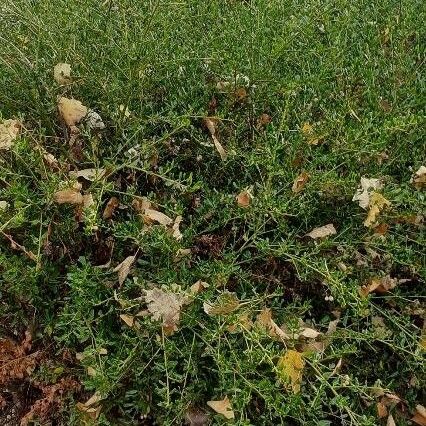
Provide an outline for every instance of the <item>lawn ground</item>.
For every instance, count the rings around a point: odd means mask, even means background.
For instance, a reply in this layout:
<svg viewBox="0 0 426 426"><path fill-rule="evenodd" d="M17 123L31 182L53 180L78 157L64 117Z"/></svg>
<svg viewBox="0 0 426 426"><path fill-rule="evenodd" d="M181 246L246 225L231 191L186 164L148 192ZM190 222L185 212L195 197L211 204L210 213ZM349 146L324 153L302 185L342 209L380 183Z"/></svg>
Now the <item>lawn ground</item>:
<svg viewBox="0 0 426 426"><path fill-rule="evenodd" d="M0 14L0 424L199 425L391 425L426 424L420 404L425 405L425 197L426 155L425 82L426 10L422 1L272 0L151 1L111 0L2 0Z"/></svg>

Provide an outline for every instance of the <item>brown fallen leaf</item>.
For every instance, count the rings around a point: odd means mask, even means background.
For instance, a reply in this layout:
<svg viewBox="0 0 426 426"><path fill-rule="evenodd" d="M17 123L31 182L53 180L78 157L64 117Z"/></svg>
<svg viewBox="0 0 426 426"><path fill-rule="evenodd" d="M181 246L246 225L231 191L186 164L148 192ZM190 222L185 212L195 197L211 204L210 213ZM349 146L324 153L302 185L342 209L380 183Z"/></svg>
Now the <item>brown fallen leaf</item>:
<svg viewBox="0 0 426 426"><path fill-rule="evenodd" d="M183 221L182 216L177 216L174 221L172 227L172 236L178 241L182 240L183 236L179 228L180 224Z"/></svg>
<svg viewBox="0 0 426 426"><path fill-rule="evenodd" d="M204 124L208 130L213 141L214 145L220 156L222 160L222 161L226 161L227 155L225 150L217 138L216 133L216 125L214 121L210 118L206 117L202 120Z"/></svg>
<svg viewBox="0 0 426 426"><path fill-rule="evenodd" d="M148 208L144 208L144 218L149 219L149 221L156 222L162 225L167 227L173 223L173 220L169 217L163 213L153 209Z"/></svg>
<svg viewBox="0 0 426 426"><path fill-rule="evenodd" d="M266 126L272 122L272 120L271 116L265 113L264 113L260 115L257 120L257 127L258 129Z"/></svg>
<svg viewBox="0 0 426 426"><path fill-rule="evenodd" d="M252 197L248 190L243 190L236 196L236 200L239 207L244 208L248 208L251 202Z"/></svg>
<svg viewBox="0 0 426 426"><path fill-rule="evenodd" d="M416 411L414 415L411 419L411 421L421 426L426 426L426 409L423 405L417 404L416 407Z"/></svg>
<svg viewBox="0 0 426 426"><path fill-rule="evenodd" d="M289 383L292 389L293 393L298 393L300 392L302 377L302 371L304 367L305 363L304 359L302 354L297 351L293 350L287 350L279 359L277 365L277 372L280 379L285 383Z"/></svg>
<svg viewBox="0 0 426 426"><path fill-rule="evenodd" d="M236 333L251 330L252 326L253 328L253 323L248 312L244 312L238 316L236 322L227 326L227 330L231 333Z"/></svg>
<svg viewBox="0 0 426 426"><path fill-rule="evenodd" d="M277 325L272 318L272 311L268 308L264 308L257 316L255 324L261 328L265 329L272 338L276 340L283 341L289 340L290 336Z"/></svg>
<svg viewBox="0 0 426 426"><path fill-rule="evenodd" d="M235 311L239 308L239 300L235 293L227 291L222 292L213 303L209 303L205 302L203 306L204 311L208 316L223 315L229 314Z"/></svg>
<svg viewBox="0 0 426 426"><path fill-rule="evenodd" d="M53 196L53 199L56 203L61 204L75 204L73 205L83 204L84 199L82 194L81 194L80 190L74 187L73 187L55 192Z"/></svg>
<svg viewBox="0 0 426 426"><path fill-rule="evenodd" d="M398 285L399 281L398 279L392 278L388 275L380 278L373 278L368 284L364 285L359 289L359 293L362 297L366 297L369 294L375 292L375 293L384 294L388 292L394 288Z"/></svg>
<svg viewBox="0 0 426 426"><path fill-rule="evenodd" d="M376 406L377 408L377 413L379 418L383 418L387 416L388 415L388 411L385 405L381 402L377 402Z"/></svg>
<svg viewBox="0 0 426 426"><path fill-rule="evenodd" d="M20 251L27 257L31 260L37 263L38 262L38 258L37 257L32 251L28 251L25 247L26 246L21 245L15 241L12 237L12 236L7 234L2 231L0 231L0 232L5 238L9 240L12 249L15 250Z"/></svg>
<svg viewBox="0 0 426 426"><path fill-rule="evenodd" d="M0 122L0 150L9 150L13 145L14 140L16 139L20 131L21 127L21 123L17 120L11 119Z"/></svg>
<svg viewBox="0 0 426 426"><path fill-rule="evenodd" d="M324 238L337 233L337 232L333 224L328 224L317 228L315 228L310 232L305 234L313 239L315 239Z"/></svg>
<svg viewBox="0 0 426 426"><path fill-rule="evenodd" d="M371 194L369 206L370 208L367 217L364 222L365 227L372 227L376 224L376 220L379 213L386 207L392 205L389 201L379 193L375 192Z"/></svg>
<svg viewBox="0 0 426 426"><path fill-rule="evenodd" d="M102 400L102 397L99 391L95 392L84 404L86 407L90 407L98 403Z"/></svg>
<svg viewBox="0 0 426 426"><path fill-rule="evenodd" d="M71 67L69 64L65 63L58 63L54 68L53 73L55 81L60 85L65 85L70 83L71 81Z"/></svg>
<svg viewBox="0 0 426 426"><path fill-rule="evenodd" d="M212 400L207 402L207 405L211 408L217 413L220 414L229 420L234 419L235 417L234 411L233 411L231 402L227 396L222 400Z"/></svg>
<svg viewBox="0 0 426 426"><path fill-rule="evenodd" d="M147 304L148 311L151 313L154 320L161 321L164 330L167 334L171 334L176 331L179 324L181 310L184 305L188 303L188 298L179 294L163 290L159 288L153 288L153 289L145 291L145 300Z"/></svg>
<svg viewBox="0 0 426 426"><path fill-rule="evenodd" d="M87 169L76 171L71 171L69 172L69 176L74 179L81 177L89 181L93 181L102 179L105 175L106 173L106 169L101 169L89 168L91 169Z"/></svg>
<svg viewBox="0 0 426 426"><path fill-rule="evenodd" d="M95 407L88 407L81 403L82 402L77 402L76 404L76 408L83 413L88 417L93 420L96 420L99 416L102 408L101 406Z"/></svg>
<svg viewBox="0 0 426 426"><path fill-rule="evenodd" d="M297 193L301 192L304 188L310 177L310 175L305 171L304 171L298 176L297 176L293 183L292 187L292 191L293 193Z"/></svg>
<svg viewBox="0 0 426 426"><path fill-rule="evenodd" d="M413 176L410 181L416 188L417 189L421 189L425 187L426 185L426 167L422 165Z"/></svg>
<svg viewBox="0 0 426 426"><path fill-rule="evenodd" d="M303 337L310 339L314 339L320 335L321 335L321 333L314 329L308 327L304 327L299 333L298 337L302 336Z"/></svg>
<svg viewBox="0 0 426 426"><path fill-rule="evenodd" d="M111 219L113 216L116 209L119 205L119 200L115 197L111 197L106 206L103 212L103 219L106 220Z"/></svg>
<svg viewBox="0 0 426 426"><path fill-rule="evenodd" d="M113 269L113 272L117 272L118 274L118 279L120 287L121 287L128 275L129 275L131 267L135 261L136 257L134 254L133 256L129 256Z"/></svg>
<svg viewBox="0 0 426 426"><path fill-rule="evenodd" d="M352 201L358 201L359 206L364 209L368 208L370 204L370 194L374 191L382 189L383 185L380 179L374 178L369 178L361 177L360 185L352 199Z"/></svg>
<svg viewBox="0 0 426 426"><path fill-rule="evenodd" d="M125 322L125 324L131 328L134 326L135 318L134 316L126 314L120 314L120 318Z"/></svg>
<svg viewBox="0 0 426 426"><path fill-rule="evenodd" d="M84 209L88 209L96 204L92 194L88 193L83 195L83 201L82 205Z"/></svg>
<svg viewBox="0 0 426 426"><path fill-rule="evenodd" d="M197 407L191 407L186 411L185 416L185 424L189 426L208 426L209 424L209 418L206 412Z"/></svg>
<svg viewBox="0 0 426 426"><path fill-rule="evenodd" d="M393 418L392 414L389 414L387 421L386 426L396 426L396 424Z"/></svg>
<svg viewBox="0 0 426 426"><path fill-rule="evenodd" d="M71 128L75 126L87 115L88 111L87 107L85 106L79 101L75 99L71 99L63 97L60 97L58 104L58 109L61 117L64 121L67 126Z"/></svg>
<svg viewBox="0 0 426 426"><path fill-rule="evenodd" d="M199 280L193 284L190 288L190 292L193 294L198 294L204 290L209 287L209 284L203 281Z"/></svg>

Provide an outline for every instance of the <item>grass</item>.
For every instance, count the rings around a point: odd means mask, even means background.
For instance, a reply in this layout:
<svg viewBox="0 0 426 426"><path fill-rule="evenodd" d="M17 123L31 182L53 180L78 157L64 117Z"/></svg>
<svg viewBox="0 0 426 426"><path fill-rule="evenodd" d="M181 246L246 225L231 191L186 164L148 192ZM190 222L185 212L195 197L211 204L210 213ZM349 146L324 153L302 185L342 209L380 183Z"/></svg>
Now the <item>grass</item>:
<svg viewBox="0 0 426 426"><path fill-rule="evenodd" d="M97 391L103 396L100 425L145 424L179 425L193 406L207 411L212 424L225 424L225 418L206 407L206 401L230 398L238 425L374 425L387 422L377 417L377 387L398 395L404 402L388 407L398 425L408 425L416 404L425 399L424 353L419 345L423 324L425 291L424 218L425 194L410 183L411 174L425 163L425 10L421 1L392 2L224 0L176 2L112 0L46 1L4 0L0 6L0 113L3 118L20 118L26 127L10 152L0 152L0 198L10 204L0 215L3 237L0 248L0 313L2 334L20 341L27 328L33 333L34 346L50 355L28 378L51 384L70 375L82 382L83 390L56 412L58 424L81 424L84 416L74 405ZM265 306L271 309L276 323L297 330L300 319L324 334L330 322L339 317L339 322L324 351L305 351L301 391L295 394L278 378L277 361L287 349L302 350L303 340L276 341L259 328L240 324L243 312L253 320ZM182 311L178 331L168 336L150 315L137 318L138 327L127 327L119 315L134 315L147 307L141 297L152 285L183 294L199 279L211 285ZM69 184L68 169L82 169L102 166L110 171L108 178L84 183L83 191L92 193L95 203L83 223L76 223L74 207L53 202L53 193ZM58 96L78 99L101 115L107 128L97 133L84 129L80 137L81 150L69 147L67 129L57 115ZM380 213L379 222L388 226L385 234L362 225L367 213L351 200L362 176L381 178L391 207ZM145 196L170 218L181 214L183 239L177 242L162 226L147 227L131 205L135 197ZM241 300L240 309L227 315L207 316L202 304L214 300L227 289ZM361 296L358 289L373 278L387 276L409 280L387 293ZM221 161L203 124L204 116L217 116L218 136L229 156ZM73 83L61 87L53 80L53 67L61 62L71 63ZM131 273L120 288L113 268L135 252L137 259ZM303 237L308 231L332 222L338 233L320 241ZM103 208L113 195L121 203L112 220L102 220ZM48 170L39 147L54 155L62 166L59 171ZM304 170L311 176L302 192L292 193L293 180ZM238 207L234 197L246 188L254 196L248 209ZM12 248L6 234L37 256L35 262ZM321 143L311 146L301 128L309 122ZM176 261L179 249L192 248L191 255ZM258 124L262 113L271 117L271 123ZM228 81L227 89L218 90L217 82ZM96 267L110 261L110 268ZM72 361L61 359L65 351Z"/></svg>

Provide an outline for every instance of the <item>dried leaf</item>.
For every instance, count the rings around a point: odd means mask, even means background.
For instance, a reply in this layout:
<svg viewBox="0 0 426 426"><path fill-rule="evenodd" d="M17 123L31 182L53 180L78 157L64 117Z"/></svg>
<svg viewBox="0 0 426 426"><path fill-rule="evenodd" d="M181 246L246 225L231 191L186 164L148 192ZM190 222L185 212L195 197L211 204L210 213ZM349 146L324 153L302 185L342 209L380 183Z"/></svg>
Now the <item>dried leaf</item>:
<svg viewBox="0 0 426 426"><path fill-rule="evenodd" d="M389 414L387 421L386 426L396 426L396 424L393 418L392 414Z"/></svg>
<svg viewBox="0 0 426 426"><path fill-rule="evenodd" d="M337 233L337 232L333 224L328 224L321 227L315 228L310 232L306 235L312 238L313 239L324 238Z"/></svg>
<svg viewBox="0 0 426 426"><path fill-rule="evenodd" d="M411 421L417 424L422 426L426 426L426 408L423 406L419 404L417 405L416 406L416 411L414 415L411 419Z"/></svg>
<svg viewBox="0 0 426 426"><path fill-rule="evenodd" d="M392 204L384 197L380 193L372 192L370 199L370 209L368 213L367 217L364 222L365 227L371 227L375 225L377 216L386 206L390 206Z"/></svg>
<svg viewBox="0 0 426 426"><path fill-rule="evenodd" d="M164 226L168 226L172 224L173 220L169 217L163 213L149 208L145 208L144 213L144 217L145 217L154 222L156 222Z"/></svg>
<svg viewBox="0 0 426 426"><path fill-rule="evenodd" d="M216 126L213 120L207 117L203 119L204 124L208 130L210 134L216 149L221 157L222 161L226 160L227 156L226 152L221 144L217 138L216 133Z"/></svg>
<svg viewBox="0 0 426 426"><path fill-rule="evenodd" d="M203 308L206 314L210 316L219 315L225 315L233 312L239 308L239 300L235 293L233 293L226 291L219 295L214 303L209 303L205 302L203 305Z"/></svg>
<svg viewBox="0 0 426 426"><path fill-rule="evenodd" d="M230 333L234 333L241 332L246 330L250 330L253 326L253 323L248 312L244 312L238 316L236 323L232 324L230 324L227 328L227 329Z"/></svg>
<svg viewBox="0 0 426 426"><path fill-rule="evenodd" d="M304 327L299 334L299 336L302 336L306 338L313 339L314 339L320 335L321 333L314 329L308 327Z"/></svg>
<svg viewBox="0 0 426 426"><path fill-rule="evenodd" d="M364 209L368 208L370 204L370 192L382 189L383 185L379 179L373 178L369 178L361 177L360 186L353 197L352 201L358 201L360 207Z"/></svg>
<svg viewBox="0 0 426 426"><path fill-rule="evenodd" d="M91 377L92 377L96 376L97 372L96 371L93 367L89 366L87 368L87 374Z"/></svg>
<svg viewBox="0 0 426 426"><path fill-rule="evenodd" d="M193 294L197 294L209 287L209 284L203 281L199 280L193 284L190 288L190 292Z"/></svg>
<svg viewBox="0 0 426 426"><path fill-rule="evenodd" d="M387 416L388 415L388 411L385 405L381 402L377 402L376 406L377 408L377 413L379 418L383 418Z"/></svg>
<svg viewBox="0 0 426 426"><path fill-rule="evenodd" d="M209 418L207 414L207 413L196 407L191 407L186 411L185 416L185 423L189 426L208 426L209 424Z"/></svg>
<svg viewBox="0 0 426 426"><path fill-rule="evenodd" d="M102 169L90 168L89 169L85 169L78 171L71 171L69 172L69 176L74 179L81 177L89 181L93 181L98 180L104 177L106 173L106 169Z"/></svg>
<svg viewBox="0 0 426 426"><path fill-rule="evenodd" d="M9 207L9 203L7 201L1 200L0 203L0 211L4 211L5 210Z"/></svg>
<svg viewBox="0 0 426 426"><path fill-rule="evenodd" d="M92 130L102 130L106 127L101 117L97 112L93 110L89 110L86 115L85 118L85 122L88 128Z"/></svg>
<svg viewBox="0 0 426 426"><path fill-rule="evenodd" d="M248 208L251 202L252 197L250 193L246 190L242 190L236 197L236 200L239 207L246 208Z"/></svg>
<svg viewBox="0 0 426 426"><path fill-rule="evenodd" d="M97 391L84 403L84 406L89 407L98 403L102 400L101 394Z"/></svg>
<svg viewBox="0 0 426 426"><path fill-rule="evenodd" d="M55 81L60 85L65 85L70 83L71 81L71 67L69 64L65 63L58 63L54 68L53 72Z"/></svg>
<svg viewBox="0 0 426 426"><path fill-rule="evenodd" d="M153 319L162 322L162 326L170 333L177 330L179 324L181 309L188 301L187 297L174 293L165 291L159 288L154 288L151 290L146 290L145 300L147 304L148 311L152 314Z"/></svg>
<svg viewBox="0 0 426 426"><path fill-rule="evenodd" d="M14 140L16 139L19 133L21 128L21 124L18 120L8 119L0 123L0 150L9 150L13 145Z"/></svg>
<svg viewBox="0 0 426 426"><path fill-rule="evenodd" d="M172 228L172 236L178 241L180 241L183 237L182 233L181 233L179 228L180 224L182 221L182 216L177 216L174 221Z"/></svg>
<svg viewBox="0 0 426 426"><path fill-rule="evenodd" d="M125 314L120 314L120 318L126 323L126 325L132 328L134 325L135 317L131 315Z"/></svg>
<svg viewBox="0 0 426 426"><path fill-rule="evenodd" d="M384 294L388 292L397 286L399 282L398 279L392 278L388 275L380 278L374 278L367 284L362 286L359 290L359 294L364 297L373 292L379 293L380 294Z"/></svg>
<svg viewBox="0 0 426 426"><path fill-rule="evenodd" d="M56 203L61 204L73 204L75 205L82 204L84 200L83 196L80 192L80 191L75 188L70 188L62 190L61 190L54 193L53 198Z"/></svg>
<svg viewBox="0 0 426 426"><path fill-rule="evenodd" d="M138 197L132 200L132 207L134 208L136 212L141 213L145 213L143 212L147 209L151 209L152 205L152 203L145 197Z"/></svg>
<svg viewBox="0 0 426 426"><path fill-rule="evenodd" d="M79 101L75 99L71 99L63 97L60 97L58 104L58 108L60 115L64 121L67 126L71 127L75 126L87 115L88 111L87 107L85 106Z"/></svg>
<svg viewBox="0 0 426 426"><path fill-rule="evenodd" d="M130 272L130 269L134 262L136 258L136 256L129 256L112 270L115 272L118 272L118 277L119 285L122 286L122 285L126 279Z"/></svg>
<svg viewBox="0 0 426 426"><path fill-rule="evenodd" d="M310 177L310 175L306 172L305 171L300 174L300 175L296 177L292 186L292 191L293 193L297 193L301 192L304 188Z"/></svg>
<svg viewBox="0 0 426 426"><path fill-rule="evenodd" d="M284 331L273 321L272 316L272 311L268 308L264 308L258 315L256 319L256 325L260 326L261 328L265 329L272 338L280 341L284 341L290 339L290 336Z"/></svg>
<svg viewBox="0 0 426 426"><path fill-rule="evenodd" d="M235 416L233 411L232 408L231 402L227 396L222 400L215 400L209 401L208 400L207 405L211 408L217 413L222 415L227 419L234 419Z"/></svg>
<svg viewBox="0 0 426 426"><path fill-rule="evenodd" d="M302 125L301 131L306 140L309 145L318 145L321 139L320 137L315 136L315 133L313 127L310 123L306 122Z"/></svg>
<svg viewBox="0 0 426 426"><path fill-rule="evenodd" d="M280 358L277 364L277 368L280 379L286 383L290 383L292 389L294 393L299 393L301 385L302 377L302 371L304 367L305 363L302 354L294 350L287 350Z"/></svg>
<svg viewBox="0 0 426 426"><path fill-rule="evenodd" d="M103 213L103 219L106 220L111 219L116 209L119 205L119 200L115 197L111 197L106 206Z"/></svg>
<svg viewBox="0 0 426 426"><path fill-rule="evenodd" d="M417 189L421 189L425 187L426 185L426 167L422 165L417 171L411 179L410 181Z"/></svg>

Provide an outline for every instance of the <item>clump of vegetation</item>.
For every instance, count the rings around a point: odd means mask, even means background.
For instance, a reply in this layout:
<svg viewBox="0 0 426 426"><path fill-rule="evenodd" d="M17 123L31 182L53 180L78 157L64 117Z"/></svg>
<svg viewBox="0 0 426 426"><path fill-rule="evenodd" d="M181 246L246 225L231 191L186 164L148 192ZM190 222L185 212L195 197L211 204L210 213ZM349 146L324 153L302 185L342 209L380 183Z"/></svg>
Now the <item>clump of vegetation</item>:
<svg viewBox="0 0 426 426"><path fill-rule="evenodd" d="M67 2L6 0L1 6L0 85L0 356L0 424L152 424L327 425L426 424L424 402L425 292L424 218L426 170L424 131L424 15L420 2L412 0L403 5L312 1L302 5L275 1L146 2L81 0L70 6Z"/></svg>

